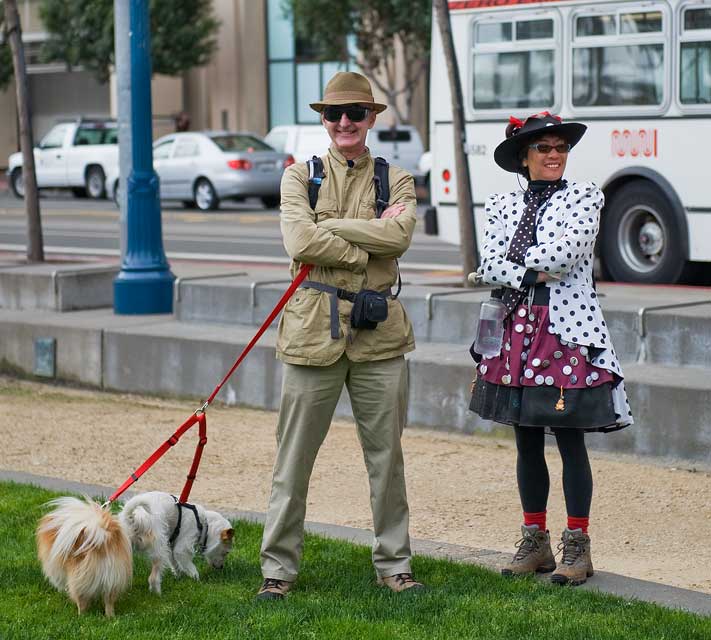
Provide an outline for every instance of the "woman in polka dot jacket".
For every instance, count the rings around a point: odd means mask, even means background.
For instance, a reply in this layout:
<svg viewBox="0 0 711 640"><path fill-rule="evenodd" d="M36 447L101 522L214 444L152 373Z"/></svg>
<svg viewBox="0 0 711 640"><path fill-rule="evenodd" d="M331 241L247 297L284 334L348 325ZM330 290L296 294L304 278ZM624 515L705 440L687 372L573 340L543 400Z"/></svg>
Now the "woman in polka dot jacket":
<svg viewBox="0 0 711 640"><path fill-rule="evenodd" d="M634 423L624 388L622 371L612 345L595 290L593 278L594 247L605 196L592 182L567 182L563 176L569 152L583 136L587 127L579 123L563 123L559 117L544 112L521 121L512 117L504 139L493 155L499 167L527 178L528 189L490 196L486 203L487 222L479 276L486 282L502 288L493 294L506 305L503 345L500 354L484 359L471 348L478 367L470 408L484 418L514 426L518 454L516 471L524 521L514 558L502 571L505 576L554 571L551 580L559 584L580 584L593 574L588 526L593 487L584 432L611 432ZM561 540L562 557L556 566L546 525L549 476L544 454L544 433L554 433L563 464L563 485L568 519Z"/></svg>

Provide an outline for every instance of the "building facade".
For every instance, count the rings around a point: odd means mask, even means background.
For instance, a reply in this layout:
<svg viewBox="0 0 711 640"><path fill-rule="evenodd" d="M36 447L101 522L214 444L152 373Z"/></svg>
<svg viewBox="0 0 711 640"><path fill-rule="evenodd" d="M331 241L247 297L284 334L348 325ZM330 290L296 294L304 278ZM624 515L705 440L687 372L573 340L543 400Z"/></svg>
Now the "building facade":
<svg viewBox="0 0 711 640"><path fill-rule="evenodd" d="M308 104L319 99L329 78L338 70L357 70L353 64L343 61L317 61L311 47L295 36L292 21L282 8L282 0L213 0L214 13L220 22L217 51L209 65L191 70L178 77L154 75L152 85L152 101L155 137L174 130L174 117L181 112L188 113L191 129L224 129L250 131L262 136L275 125L319 123L318 114L309 109ZM98 83L91 72L80 70L69 71L61 64L42 64L39 60L39 48L48 37L39 15L40 0L18 0L28 72L34 138L37 143L58 119L81 116L116 117L118 105L114 78L107 84ZM8 155L19 148L17 124L0 128L0 165L6 165ZM426 79L416 93L412 120L426 141ZM0 117L4 123L16 123L15 89L13 84L0 94ZM349 51L353 51L353 42L347 42Z"/></svg>

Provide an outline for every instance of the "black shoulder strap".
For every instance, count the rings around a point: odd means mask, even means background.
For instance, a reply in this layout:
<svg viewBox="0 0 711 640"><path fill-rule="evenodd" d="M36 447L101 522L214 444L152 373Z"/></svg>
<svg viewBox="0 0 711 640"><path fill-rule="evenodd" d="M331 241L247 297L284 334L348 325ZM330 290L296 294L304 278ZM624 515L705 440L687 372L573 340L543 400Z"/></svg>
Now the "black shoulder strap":
<svg viewBox="0 0 711 640"><path fill-rule="evenodd" d="M374 179L376 202L376 218L380 218L382 214L388 206L390 197L389 174L389 164L383 157L376 157L374 160Z"/></svg>
<svg viewBox="0 0 711 640"><path fill-rule="evenodd" d="M315 210L318 199L318 195L324 175L324 170L323 163L320 157L315 155L309 160L307 160L308 172L308 190L309 202L312 210Z"/></svg>
<svg viewBox="0 0 711 640"><path fill-rule="evenodd" d="M383 157L376 157L374 161L374 181L376 200L376 218L380 218L389 205L390 194L389 175L389 163ZM399 262L396 260L398 280L398 287L396 293L392 296L393 300L399 296L402 286L401 276L399 266Z"/></svg>

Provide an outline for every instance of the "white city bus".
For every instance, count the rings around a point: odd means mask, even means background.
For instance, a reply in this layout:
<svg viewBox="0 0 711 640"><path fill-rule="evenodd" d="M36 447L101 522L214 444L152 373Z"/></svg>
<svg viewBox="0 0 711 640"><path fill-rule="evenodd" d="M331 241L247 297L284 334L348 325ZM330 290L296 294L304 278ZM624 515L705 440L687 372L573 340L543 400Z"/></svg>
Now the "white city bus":
<svg viewBox="0 0 711 640"><path fill-rule="evenodd" d="M711 0L590 1L572 0L453 0L449 2L454 40L464 96L468 161L474 196L476 233L480 244L484 227L483 202L490 193L518 188L516 176L500 170L493 161L493 150L502 139L509 114L521 118L544 110L588 124L589 130L569 158L566 177L573 180L594 181L607 195L599 239L600 255L606 274L614 280L634 282L677 282L688 261L711 262ZM459 243L450 94L440 35L435 22L432 37L430 116L432 152L431 191L439 235L448 242Z"/></svg>

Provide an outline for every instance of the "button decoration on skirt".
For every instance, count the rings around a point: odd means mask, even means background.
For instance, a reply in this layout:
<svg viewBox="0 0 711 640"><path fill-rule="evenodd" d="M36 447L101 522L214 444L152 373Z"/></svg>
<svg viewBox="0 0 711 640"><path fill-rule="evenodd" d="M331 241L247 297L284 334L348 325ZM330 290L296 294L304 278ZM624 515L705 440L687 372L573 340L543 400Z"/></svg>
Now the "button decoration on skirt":
<svg viewBox="0 0 711 640"><path fill-rule="evenodd" d="M504 323L503 347L500 353L481 362L477 369L480 379L488 383L505 387L521 386L541 390L546 386L566 389L586 389L615 380L614 374L606 369L598 367L586 360L585 353L591 356L592 348L561 338L557 332L549 332L551 326L548 307L535 305L531 306L518 305ZM535 316L535 320L528 321L531 315ZM519 312L524 309L524 316Z"/></svg>
<svg viewBox="0 0 711 640"><path fill-rule="evenodd" d="M524 308L520 308L518 311L518 316L522 318L524 318L526 315L526 311Z"/></svg>
<svg viewBox="0 0 711 640"><path fill-rule="evenodd" d="M536 316L532 313L530 313L528 317L528 320L532 322L536 320Z"/></svg>

